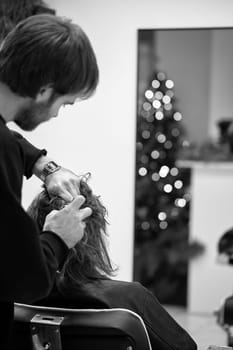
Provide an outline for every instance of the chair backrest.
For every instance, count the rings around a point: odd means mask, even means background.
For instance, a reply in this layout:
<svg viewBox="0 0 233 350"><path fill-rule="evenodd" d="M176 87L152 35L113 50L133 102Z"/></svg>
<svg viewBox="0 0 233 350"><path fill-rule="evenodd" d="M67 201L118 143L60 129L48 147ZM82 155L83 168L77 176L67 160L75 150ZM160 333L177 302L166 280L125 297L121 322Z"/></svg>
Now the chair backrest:
<svg viewBox="0 0 233 350"><path fill-rule="evenodd" d="M15 303L15 308L14 325L12 343L12 350L20 349L29 350L90 350L152 350L147 331L143 321L141 317L135 313L127 309L69 309L48 307L20 304Z"/></svg>

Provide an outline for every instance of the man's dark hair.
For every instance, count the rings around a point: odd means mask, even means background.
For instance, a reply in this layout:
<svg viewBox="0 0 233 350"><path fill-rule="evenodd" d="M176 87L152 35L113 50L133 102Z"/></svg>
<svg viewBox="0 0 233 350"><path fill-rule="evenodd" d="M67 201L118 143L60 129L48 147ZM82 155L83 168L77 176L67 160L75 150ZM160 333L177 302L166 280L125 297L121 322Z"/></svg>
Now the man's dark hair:
<svg viewBox="0 0 233 350"><path fill-rule="evenodd" d="M69 254L62 270L57 280L57 286L60 291L64 293L74 290L77 286L79 287L88 282L94 279L98 279L104 276L112 276L115 270L112 265L106 247L105 240L107 235L106 228L107 221L106 220L106 209L101 202L98 196L95 197L84 176L84 179L80 181L80 192L86 199L82 207L89 206L92 210L92 215L85 220L86 225L84 235L81 241L78 242L74 248L70 250ZM32 202L27 211L30 216L34 219L37 224L40 231L42 231L45 219L49 212L54 209L54 203L49 196L48 192L44 189Z"/></svg>
<svg viewBox="0 0 233 350"><path fill-rule="evenodd" d="M42 0L1 0L0 3L0 41L2 41L6 36L16 25L18 23L28 17L33 15L45 13L56 15L56 10L50 7Z"/></svg>
<svg viewBox="0 0 233 350"><path fill-rule="evenodd" d="M61 95L70 94L79 94L81 98L87 98L95 91L98 81L99 76L95 53L87 36L84 32L78 25L71 22L71 20L48 14L40 14L31 16L20 22L10 32L4 40L0 52L0 81L6 84L15 93L21 96L35 97L42 87L51 86L54 90L55 94Z"/></svg>

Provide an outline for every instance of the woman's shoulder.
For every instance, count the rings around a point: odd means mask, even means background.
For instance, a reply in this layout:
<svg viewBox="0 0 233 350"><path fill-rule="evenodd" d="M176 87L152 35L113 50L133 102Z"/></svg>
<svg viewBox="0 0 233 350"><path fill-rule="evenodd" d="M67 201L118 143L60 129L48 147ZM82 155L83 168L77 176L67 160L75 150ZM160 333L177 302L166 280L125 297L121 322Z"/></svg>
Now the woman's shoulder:
<svg viewBox="0 0 233 350"><path fill-rule="evenodd" d="M101 283L107 287L117 289L131 290L140 291L144 291L145 287L139 282L135 281L126 281L115 279L101 279Z"/></svg>
<svg viewBox="0 0 233 350"><path fill-rule="evenodd" d="M132 304L137 303L145 299L146 295L146 288L143 287L141 283L137 282L132 282L124 281L113 279L102 279L100 283L101 283L101 288L106 296L110 299L117 304L125 303L129 303Z"/></svg>

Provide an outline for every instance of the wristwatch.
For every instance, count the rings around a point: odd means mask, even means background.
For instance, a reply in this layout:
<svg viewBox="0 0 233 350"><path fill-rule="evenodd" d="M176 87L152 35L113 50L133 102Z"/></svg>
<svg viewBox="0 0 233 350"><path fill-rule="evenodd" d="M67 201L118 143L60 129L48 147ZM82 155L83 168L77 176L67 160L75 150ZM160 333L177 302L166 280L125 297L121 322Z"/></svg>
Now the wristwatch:
<svg viewBox="0 0 233 350"><path fill-rule="evenodd" d="M42 181L45 181L46 177L51 174L52 174L62 168L60 167L62 166L60 166L53 161L49 161L44 167L42 171L41 176Z"/></svg>

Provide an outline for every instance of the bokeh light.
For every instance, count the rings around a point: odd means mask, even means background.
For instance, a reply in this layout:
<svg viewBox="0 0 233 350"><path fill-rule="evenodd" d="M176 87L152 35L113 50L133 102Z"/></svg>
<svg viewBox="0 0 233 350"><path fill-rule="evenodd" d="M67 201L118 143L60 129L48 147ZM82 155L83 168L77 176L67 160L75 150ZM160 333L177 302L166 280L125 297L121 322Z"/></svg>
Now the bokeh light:
<svg viewBox="0 0 233 350"><path fill-rule="evenodd" d="M147 175L147 169L144 167L140 167L142 168L139 168L138 172L140 176L144 176Z"/></svg>

